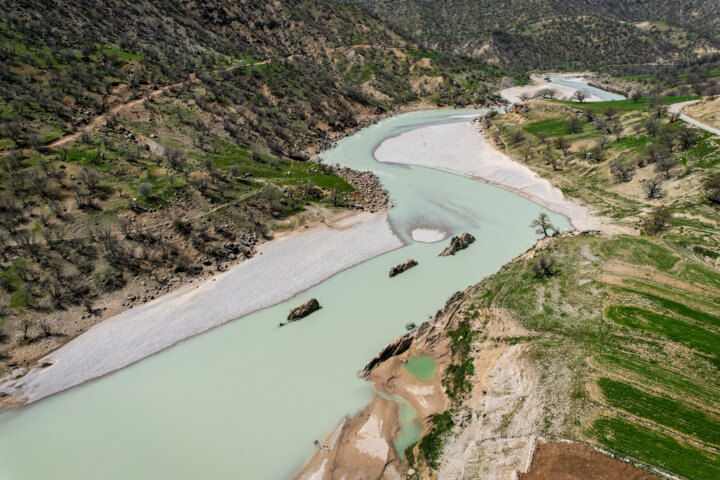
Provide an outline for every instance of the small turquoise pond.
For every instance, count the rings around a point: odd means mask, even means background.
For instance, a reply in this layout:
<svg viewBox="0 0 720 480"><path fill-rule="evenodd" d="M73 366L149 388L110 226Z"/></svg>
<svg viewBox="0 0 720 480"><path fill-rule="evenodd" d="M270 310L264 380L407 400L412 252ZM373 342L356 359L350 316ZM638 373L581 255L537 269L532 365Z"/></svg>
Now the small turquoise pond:
<svg viewBox="0 0 720 480"><path fill-rule="evenodd" d="M435 359L431 356L427 355L421 355L410 358L405 367L413 377L419 380L430 380L434 378L436 374L437 366Z"/></svg>

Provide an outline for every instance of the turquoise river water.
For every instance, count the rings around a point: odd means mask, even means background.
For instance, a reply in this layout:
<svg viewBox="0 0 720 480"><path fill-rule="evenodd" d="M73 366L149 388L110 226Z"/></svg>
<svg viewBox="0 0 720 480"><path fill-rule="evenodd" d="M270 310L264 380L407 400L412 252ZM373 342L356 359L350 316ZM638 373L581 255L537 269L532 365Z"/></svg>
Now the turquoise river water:
<svg viewBox="0 0 720 480"><path fill-rule="evenodd" d="M583 75L571 74L564 74L560 75L549 76L550 83L569 87L586 91L596 96L604 101L608 101L625 100L624 96L596 88L578 80L579 77L583 77Z"/></svg>
<svg viewBox="0 0 720 480"><path fill-rule="evenodd" d="M483 112L466 110L437 110L411 113L386 119L339 142L337 147L321 155L326 162L375 172L389 191L395 206L389 211L390 224L407 245L345 271L283 303L236 320L105 377L0 416L0 480L231 479L288 479L298 473L314 452L313 440L323 440L344 416L362 409L373 396L372 386L355 375L387 342L404 333L407 322L421 323L433 315L453 293L481 280L533 245L538 238L529 224L544 208L518 195L471 179L419 167L376 163L371 153L382 140L425 125L467 121L459 116ZM448 241L431 244L413 242L409 233L416 227L439 228L451 234L471 232L478 242L453 257L437 257ZM283 328L276 327L290 308L314 296L324 307L303 321ZM420 265L390 280L389 268L412 256ZM570 227L565 218L549 212L557 227ZM403 409L403 420L409 422L413 412Z"/></svg>

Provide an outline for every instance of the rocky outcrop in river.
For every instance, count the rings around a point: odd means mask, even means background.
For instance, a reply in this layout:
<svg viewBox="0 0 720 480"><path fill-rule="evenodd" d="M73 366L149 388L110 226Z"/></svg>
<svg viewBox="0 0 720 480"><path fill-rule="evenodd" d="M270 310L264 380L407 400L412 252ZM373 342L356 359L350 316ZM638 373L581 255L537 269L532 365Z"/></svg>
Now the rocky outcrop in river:
<svg viewBox="0 0 720 480"><path fill-rule="evenodd" d="M321 308L319 302L314 297L306 302L299 306L293 309L289 314L287 318L288 322L286 323L281 323L280 326L286 325L286 324L303 318L307 316Z"/></svg>
<svg viewBox="0 0 720 480"><path fill-rule="evenodd" d="M475 237L469 233L465 232L460 236L456 236L452 237L451 241L449 246L441 252L439 256L443 256L454 255L458 251L467 248L471 244L475 242Z"/></svg>
<svg viewBox="0 0 720 480"><path fill-rule="evenodd" d="M385 209L391 206L390 199L388 193L384 188L376 175L369 171L359 171L344 167L340 168L336 167L332 170L341 177L362 194L363 199L362 203L351 205L352 208L373 212L377 212Z"/></svg>
<svg viewBox="0 0 720 480"><path fill-rule="evenodd" d="M407 260L398 265L391 268L389 272L389 277L391 278L419 264L415 259L407 259Z"/></svg>

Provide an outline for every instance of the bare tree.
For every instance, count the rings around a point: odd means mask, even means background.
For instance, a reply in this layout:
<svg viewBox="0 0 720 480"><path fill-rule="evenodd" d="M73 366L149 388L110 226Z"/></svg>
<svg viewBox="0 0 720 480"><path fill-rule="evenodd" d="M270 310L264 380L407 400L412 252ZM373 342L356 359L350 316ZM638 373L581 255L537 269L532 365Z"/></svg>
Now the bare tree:
<svg viewBox="0 0 720 480"><path fill-rule="evenodd" d="M552 224L549 216L545 213L540 213L537 218L530 223L530 227L535 228L536 233L541 234L545 237L550 236L549 232L551 229L554 233L557 231L556 227Z"/></svg>
<svg viewBox="0 0 720 480"><path fill-rule="evenodd" d="M697 135L696 131L689 128L683 126L679 131L677 137L680 144L682 150L686 150L692 147L695 143L697 139Z"/></svg>
<svg viewBox="0 0 720 480"><path fill-rule="evenodd" d="M552 88L543 88L536 93L536 98L554 98L557 94L557 90Z"/></svg>
<svg viewBox="0 0 720 480"><path fill-rule="evenodd" d="M619 112L618 108L613 105L608 105L603 111L603 115L609 120L610 120L617 116Z"/></svg>
<svg viewBox="0 0 720 480"><path fill-rule="evenodd" d="M672 217L670 210L667 207L661 206L656 208L651 212L646 224L646 228L649 233L654 236L666 229Z"/></svg>
<svg viewBox="0 0 720 480"><path fill-rule="evenodd" d="M138 187L138 193L143 196L147 198L150 198L150 196L153 190L153 185L149 182L142 182Z"/></svg>
<svg viewBox="0 0 720 480"><path fill-rule="evenodd" d="M597 144L603 149L605 149L610 142L610 138L609 137L605 135L601 135L597 140Z"/></svg>
<svg viewBox="0 0 720 480"><path fill-rule="evenodd" d="M538 278L549 277L553 276L558 273L555 264L555 260L548 254L543 254L530 266Z"/></svg>
<svg viewBox="0 0 720 480"><path fill-rule="evenodd" d="M672 171L678 163L674 157L670 156L666 156L659 160L656 164L656 169L664 174L667 179L672 175Z"/></svg>
<svg viewBox="0 0 720 480"><path fill-rule="evenodd" d="M178 171L183 171L186 161L184 154L179 148L173 147L166 147L164 154L167 161L171 168Z"/></svg>
<svg viewBox="0 0 720 480"><path fill-rule="evenodd" d="M590 96L589 92L588 92L584 90L576 90L572 97L572 99L577 101L582 104Z"/></svg>
<svg viewBox="0 0 720 480"><path fill-rule="evenodd" d="M660 128L660 122L655 118L650 118L644 123L644 127L648 134L651 135L655 136L658 132Z"/></svg>
<svg viewBox="0 0 720 480"><path fill-rule="evenodd" d="M101 177L99 173L93 169L88 167L83 167L78 174L78 178L81 183L83 183L90 192L93 193L97 191L101 181Z"/></svg>
<svg viewBox="0 0 720 480"><path fill-rule="evenodd" d="M659 177L655 177L645 180L643 183L643 188L645 192L648 199L657 199L662 197L663 193L661 187L662 181Z"/></svg>
<svg viewBox="0 0 720 480"><path fill-rule="evenodd" d="M568 141L566 137L562 136L560 136L555 140L555 144L558 149L562 151L564 156L567 156L571 147L572 147L571 143Z"/></svg>
<svg viewBox="0 0 720 480"><path fill-rule="evenodd" d="M635 103L636 103L643 97L643 93L642 92L638 90L635 90L630 93L630 99Z"/></svg>
<svg viewBox="0 0 720 480"><path fill-rule="evenodd" d="M32 326L32 322L26 319L22 320L21 324L22 332L23 332L22 341L25 342L29 340L28 334L29 330Z"/></svg>
<svg viewBox="0 0 720 480"><path fill-rule="evenodd" d="M582 131L582 123L581 119L573 115L566 122L566 127L569 133L574 134L578 133Z"/></svg>
<svg viewBox="0 0 720 480"><path fill-rule="evenodd" d="M621 163L615 160L611 163L610 168L611 172L616 179L621 182L627 182L631 181L634 175L636 168L632 163L628 162Z"/></svg>

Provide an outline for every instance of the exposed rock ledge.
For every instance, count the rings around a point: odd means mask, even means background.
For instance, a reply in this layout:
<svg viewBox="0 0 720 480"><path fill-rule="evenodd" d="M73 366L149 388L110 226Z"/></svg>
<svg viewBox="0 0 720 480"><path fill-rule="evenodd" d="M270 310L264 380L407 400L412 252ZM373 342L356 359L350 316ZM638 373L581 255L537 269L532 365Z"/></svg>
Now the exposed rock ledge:
<svg viewBox="0 0 720 480"><path fill-rule="evenodd" d="M333 167L333 171L341 177L362 194L363 200L362 204L351 205L351 207L372 212L376 212L387 209L391 206L391 202L387 190L385 190L377 176L372 171L359 171L344 167Z"/></svg>
<svg viewBox="0 0 720 480"><path fill-rule="evenodd" d="M359 375L373 382L377 390L388 395L376 396L365 409L342 422L328 437L308 464L298 476L296 480L332 480L351 479L378 480L382 478L404 478L409 471L407 465L401 462L393 447L393 442L399 430L398 404L387 396L395 394L406 399L417 412L423 431L428 432L433 415L445 411L450 405L442 384L444 373L451 361L450 337L442 335L460 304L463 293L459 291L450 298L443 309L439 311L431 321L423 323L417 330L397 338L373 359ZM437 361L437 373L432 380L419 380L408 373L404 363L414 355L432 355Z"/></svg>
<svg viewBox="0 0 720 480"><path fill-rule="evenodd" d="M440 253L440 256L444 256L453 255L458 251L467 248L471 244L475 242L475 237L469 233L465 232L460 236L455 236L451 238L450 244L447 248Z"/></svg>
<svg viewBox="0 0 720 480"><path fill-rule="evenodd" d="M291 310L287 318L288 323L296 321L301 319L320 309L320 305L317 299L312 298L301 305ZM285 323L281 323L280 322L280 326L287 324Z"/></svg>
<svg viewBox="0 0 720 480"><path fill-rule="evenodd" d="M390 269L389 276L391 278L401 273L402 273L415 266L419 263L413 259L407 259L407 260L398 265L395 266Z"/></svg>

